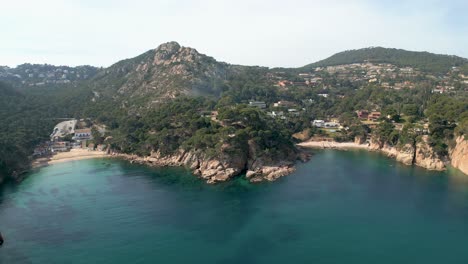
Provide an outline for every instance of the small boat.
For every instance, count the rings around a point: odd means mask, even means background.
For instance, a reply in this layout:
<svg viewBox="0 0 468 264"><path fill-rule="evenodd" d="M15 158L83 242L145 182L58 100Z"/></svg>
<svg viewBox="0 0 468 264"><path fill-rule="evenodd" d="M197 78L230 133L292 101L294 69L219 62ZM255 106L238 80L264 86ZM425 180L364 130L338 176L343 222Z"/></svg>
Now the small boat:
<svg viewBox="0 0 468 264"><path fill-rule="evenodd" d="M0 246L2 246L4 242L4 240L2 235L0 232Z"/></svg>

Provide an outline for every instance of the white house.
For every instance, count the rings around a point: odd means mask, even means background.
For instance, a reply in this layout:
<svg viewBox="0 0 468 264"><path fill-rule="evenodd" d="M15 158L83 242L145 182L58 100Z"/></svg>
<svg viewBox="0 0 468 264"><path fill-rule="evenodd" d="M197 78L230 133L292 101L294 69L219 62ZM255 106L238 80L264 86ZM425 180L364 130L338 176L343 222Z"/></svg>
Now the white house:
<svg viewBox="0 0 468 264"><path fill-rule="evenodd" d="M312 125L318 127L324 127L325 123L325 121L323 120L313 120Z"/></svg>
<svg viewBox="0 0 468 264"><path fill-rule="evenodd" d="M75 130L75 134L73 138L75 140L83 140L92 139L92 136L91 129L87 128L88 129L77 129Z"/></svg>

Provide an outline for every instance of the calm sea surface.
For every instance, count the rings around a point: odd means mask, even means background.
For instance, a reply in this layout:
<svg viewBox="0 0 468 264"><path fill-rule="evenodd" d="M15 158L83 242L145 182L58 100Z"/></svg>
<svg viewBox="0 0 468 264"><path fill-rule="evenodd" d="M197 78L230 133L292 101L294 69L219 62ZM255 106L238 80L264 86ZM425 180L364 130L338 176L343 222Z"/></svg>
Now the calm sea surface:
<svg viewBox="0 0 468 264"><path fill-rule="evenodd" d="M455 171L433 172L402 165L376 154L364 152L342 152L329 150L317 152L310 162L298 166L297 172L276 182L253 185L241 178L225 184L207 185L182 168L154 169L117 160L101 159L78 161L54 165L32 173L20 184L7 184L0 188L0 230L7 241L0 250L0 263L205 263L393 263L468 263L468 178Z"/></svg>

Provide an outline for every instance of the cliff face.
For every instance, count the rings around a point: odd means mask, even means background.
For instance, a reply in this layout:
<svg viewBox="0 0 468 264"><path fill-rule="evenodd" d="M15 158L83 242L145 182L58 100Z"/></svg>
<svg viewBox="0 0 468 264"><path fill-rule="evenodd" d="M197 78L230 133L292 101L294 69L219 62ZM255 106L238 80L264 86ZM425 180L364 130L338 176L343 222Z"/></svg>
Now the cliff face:
<svg viewBox="0 0 468 264"><path fill-rule="evenodd" d="M382 143L380 140L373 138L369 147L372 151L380 151L390 157L394 158L398 161L403 163L407 165L415 165L431 170L445 170L445 165L441 157L439 157L429 145L428 142L428 136L423 136L420 142L413 144L405 144L402 148L397 148L386 143Z"/></svg>
<svg viewBox="0 0 468 264"><path fill-rule="evenodd" d="M428 136L426 135L424 136L423 136L421 141L416 144L416 153L414 163L415 165L432 170L443 170L445 169L445 165L440 156L435 153L428 143Z"/></svg>
<svg viewBox="0 0 468 264"><path fill-rule="evenodd" d="M456 140L456 144L454 148L450 150L450 153L451 165L456 168L468 175L468 140L465 140L463 136L459 136Z"/></svg>
<svg viewBox="0 0 468 264"><path fill-rule="evenodd" d="M189 168L196 175L203 179L208 183L214 183L227 181L245 172L247 178L252 182L273 181L294 171L294 166L295 162L298 157L297 153L288 152L282 157L271 158L264 155L257 155L255 144L249 142L249 150L246 152L230 149L227 145L222 148L221 153L215 157L209 157L202 151L198 150L188 151L180 150L176 153L171 155L163 155L158 151L152 152L150 156L146 157L141 157L133 155L126 155L119 155L133 162L155 166L183 166Z"/></svg>
<svg viewBox="0 0 468 264"><path fill-rule="evenodd" d="M388 145L389 144L383 144L373 141L372 141L369 147L372 150L376 151L380 151L386 155L390 157L394 158L398 161L403 163L407 165L411 165L414 164L414 160L415 150L414 146L410 144L407 144L400 149L397 149L396 147Z"/></svg>

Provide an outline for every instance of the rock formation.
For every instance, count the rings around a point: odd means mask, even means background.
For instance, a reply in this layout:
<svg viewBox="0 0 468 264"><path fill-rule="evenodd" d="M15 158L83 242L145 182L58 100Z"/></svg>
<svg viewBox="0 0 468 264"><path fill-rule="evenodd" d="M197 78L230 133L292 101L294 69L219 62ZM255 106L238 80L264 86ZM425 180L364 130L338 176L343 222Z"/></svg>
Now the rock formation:
<svg viewBox="0 0 468 264"><path fill-rule="evenodd" d="M377 139L373 138L369 147L370 150L376 151L380 151L386 155L390 157L394 158L398 161L403 163L407 165L415 165L431 170L444 170L446 166L442 158L437 155L432 148L428 143L428 136L422 136L421 141L413 144L406 144L401 147L392 146L387 143L383 143Z"/></svg>
<svg viewBox="0 0 468 264"><path fill-rule="evenodd" d="M169 155L164 155L157 151L153 151L150 156L145 157L141 157L134 155L116 154L134 163L140 163L158 167L169 166L183 166L189 168L196 175L203 179L208 183L224 182L246 172L246 177L252 182L273 181L294 171L294 164L298 158L304 161L309 157L305 154L301 155L297 153L287 153L282 157L271 157L258 154L257 146L249 141L249 150L246 154L239 150L233 150L226 146L223 147L220 154L215 157L211 157L200 150L196 150L190 151L180 150L176 153Z"/></svg>
<svg viewBox="0 0 468 264"><path fill-rule="evenodd" d="M416 149L414 163L415 165L431 170L443 170L445 169L445 165L441 158L436 154L432 148L428 143L428 137L429 136L426 135L422 136L421 141L416 144Z"/></svg>
<svg viewBox="0 0 468 264"><path fill-rule="evenodd" d="M450 150L450 153L451 165L464 173L468 175L468 140L467 140L462 136L460 136L456 138L456 143L455 147Z"/></svg>

